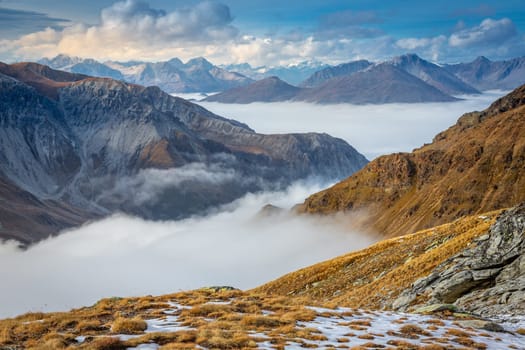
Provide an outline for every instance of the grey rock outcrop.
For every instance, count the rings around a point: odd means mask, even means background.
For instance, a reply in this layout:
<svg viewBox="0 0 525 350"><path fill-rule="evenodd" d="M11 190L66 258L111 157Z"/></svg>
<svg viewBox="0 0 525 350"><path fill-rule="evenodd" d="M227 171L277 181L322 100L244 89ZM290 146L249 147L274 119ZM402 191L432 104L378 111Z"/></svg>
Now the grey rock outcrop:
<svg viewBox="0 0 525 350"><path fill-rule="evenodd" d="M462 310L485 317L494 317L498 318L525 314L525 203L501 214L488 233L477 238L468 248L457 255L452 257L439 266L428 276L416 281L410 289L403 292L393 304L393 309L404 310L416 309L423 305L413 305L419 295L428 297L427 305L439 303L452 303Z"/></svg>

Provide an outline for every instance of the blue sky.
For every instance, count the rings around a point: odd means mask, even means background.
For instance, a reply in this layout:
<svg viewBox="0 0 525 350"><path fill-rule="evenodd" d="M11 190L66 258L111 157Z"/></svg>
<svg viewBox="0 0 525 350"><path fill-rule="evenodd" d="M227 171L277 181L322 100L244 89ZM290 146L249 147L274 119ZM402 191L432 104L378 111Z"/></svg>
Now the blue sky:
<svg viewBox="0 0 525 350"><path fill-rule="evenodd" d="M99 0L83 1L61 0L0 0L0 60L10 61L35 59L60 53L104 60L164 60L175 56L186 60L192 57L203 56L215 63L236 63L247 62L253 65L268 65L291 64L309 60L337 63L358 59L380 60L408 52L414 52L427 59L439 62L471 61L481 54L493 59L505 59L525 55L525 7L522 0L479 1L467 0L446 0L430 2L407 0L390 1L366 0L285 1L265 0L184 1L176 0Z"/></svg>

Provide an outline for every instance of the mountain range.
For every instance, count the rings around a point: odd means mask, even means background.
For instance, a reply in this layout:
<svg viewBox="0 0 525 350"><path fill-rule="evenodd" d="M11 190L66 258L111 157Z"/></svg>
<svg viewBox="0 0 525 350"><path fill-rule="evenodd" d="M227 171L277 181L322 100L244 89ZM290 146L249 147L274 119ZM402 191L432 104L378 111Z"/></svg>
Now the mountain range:
<svg viewBox="0 0 525 350"><path fill-rule="evenodd" d="M228 71L212 64L202 57L192 59L185 63L176 58L163 62L144 62L140 61L122 62L109 61L104 63L91 59L85 59L63 55L59 55L51 59L45 58L38 61L40 63L59 70L99 77L106 77L146 86L157 86L168 93L183 92L215 92L248 84L254 80L237 73Z"/></svg>
<svg viewBox="0 0 525 350"><path fill-rule="evenodd" d="M328 178L343 178L365 165L367 160L343 140L317 133L265 135L256 133L245 124L218 116L199 106L167 94L157 87L145 87L108 78L96 78L85 75L60 71L35 63L21 63L9 65L1 63L0 68L0 168L1 190L14 200L7 205L0 203L1 216L0 237L17 239L25 243L34 242L67 227L120 210L151 219L176 219L203 212L210 208L233 200L250 191L285 186L295 180L312 176ZM32 223L36 229L28 230Z"/></svg>
<svg viewBox="0 0 525 350"><path fill-rule="evenodd" d="M287 86L287 94L281 94L285 82L271 84L255 82L249 85L225 91L208 97L203 100L227 103L241 103L279 101L304 101L324 104L331 103L373 104L392 103L443 102L454 101L458 95L480 94L480 90L495 89L512 89L525 82L525 73L523 69L525 58L518 58L511 61L491 62L483 58L468 64L442 66L426 61L414 54L406 54L381 63L372 63L365 60L354 61L333 67L327 67L313 74L296 87ZM296 93L290 96L293 90Z"/></svg>

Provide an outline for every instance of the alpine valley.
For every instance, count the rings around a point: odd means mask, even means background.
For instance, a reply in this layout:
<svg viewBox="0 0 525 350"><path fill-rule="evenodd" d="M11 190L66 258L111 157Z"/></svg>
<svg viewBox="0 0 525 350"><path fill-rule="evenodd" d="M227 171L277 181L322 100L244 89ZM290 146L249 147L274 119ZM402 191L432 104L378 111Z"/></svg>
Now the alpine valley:
<svg viewBox="0 0 525 350"><path fill-rule="evenodd" d="M116 0L74 1L0 0L0 350L223 350L246 349L525 350L525 8L523 0L360 1Z"/></svg>

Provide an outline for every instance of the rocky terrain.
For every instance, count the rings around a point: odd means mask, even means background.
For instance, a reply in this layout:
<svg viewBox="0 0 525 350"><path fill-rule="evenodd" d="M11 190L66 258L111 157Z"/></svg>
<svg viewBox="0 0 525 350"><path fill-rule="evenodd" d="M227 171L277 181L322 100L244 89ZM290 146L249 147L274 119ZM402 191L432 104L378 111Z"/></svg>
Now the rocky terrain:
<svg viewBox="0 0 525 350"><path fill-rule="evenodd" d="M436 136L432 142L410 153L398 153L377 158L356 174L326 190L311 196L298 209L303 212L325 214L341 211L360 213L363 227L381 235L390 237L411 232L445 223L464 216L512 206L525 200L525 140L522 136L525 128L525 85L493 103L484 112L474 112L463 115L454 126Z"/></svg>
<svg viewBox="0 0 525 350"><path fill-rule="evenodd" d="M41 208L54 203L58 206L49 222L47 234L55 233L57 228L119 210L152 219L172 219L203 212L213 206L229 202L249 191L284 186L292 181L312 176L341 178L361 168L368 161L347 143L324 134L296 134L260 135L244 124L218 116L188 101L170 96L156 87L144 87L106 78L96 78L54 70L40 64L22 63L11 65L0 64L1 101L0 148L0 172L10 189L35 196L31 202ZM27 243L45 237L44 231L20 233L27 223L22 216L41 222L40 228L46 227L39 212L28 211L21 216L13 216L9 225L2 223L1 237L17 237ZM58 219L59 208L68 208L72 212Z"/></svg>
<svg viewBox="0 0 525 350"><path fill-rule="evenodd" d="M487 233L476 238L468 248L449 258L437 267L427 276L418 280L393 303L394 309L415 309L436 304L454 304L457 308L485 317L505 319L514 316L525 315L525 260L525 202L517 207L502 213Z"/></svg>

